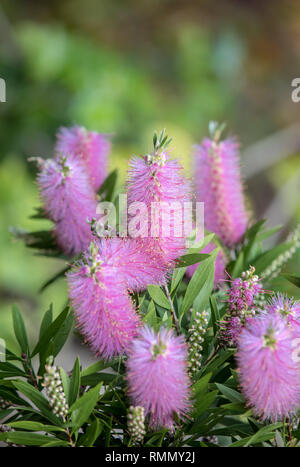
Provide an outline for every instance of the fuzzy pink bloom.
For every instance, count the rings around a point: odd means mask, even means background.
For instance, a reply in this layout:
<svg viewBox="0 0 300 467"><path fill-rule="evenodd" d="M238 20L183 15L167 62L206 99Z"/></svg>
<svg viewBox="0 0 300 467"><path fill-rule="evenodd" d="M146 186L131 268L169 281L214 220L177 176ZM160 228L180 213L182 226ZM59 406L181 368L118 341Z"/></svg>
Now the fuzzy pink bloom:
<svg viewBox="0 0 300 467"><path fill-rule="evenodd" d="M183 416L189 409L189 379L187 373L187 350L182 336L175 337L172 330L161 329L157 335L152 329L146 327L141 330L140 337L134 340L130 350L127 365L127 377L129 385L129 394L133 404L136 406L142 406L145 410L145 415L150 415L150 424L153 428L164 427L172 429L174 424L174 415L176 412L179 416Z"/></svg>
<svg viewBox="0 0 300 467"><path fill-rule="evenodd" d="M123 275L118 272L116 267L111 267L109 255L104 254L93 244L91 254L86 253L84 259L71 269L67 276L69 295L77 320L80 329L94 352L107 359L126 352L136 334L139 323L139 318L129 297Z"/></svg>
<svg viewBox="0 0 300 467"><path fill-rule="evenodd" d="M163 152L161 154L149 155L142 158L136 157L130 161L127 189L128 187L128 202L129 208L132 203L137 202L145 203L147 212L142 215L143 226L138 225L144 244L148 244L148 248L157 253L166 267L172 267L175 260L185 252L185 238L187 234L184 230L183 214L184 210L184 203L189 201L190 188L188 182L184 178L182 174L182 168L178 162L174 160L170 160L167 154ZM132 222L132 215L129 222ZM155 215L156 205L157 210Z"/></svg>
<svg viewBox="0 0 300 467"><path fill-rule="evenodd" d="M74 156L70 155L68 156L58 156L54 159L43 160L39 160L40 171L37 178L40 191L40 195L44 205L45 211L49 218L55 222L54 234L58 245L66 254L71 256L79 253L87 248L92 238L91 230L87 220L95 216L96 210L96 198L90 185L87 173L81 161Z"/></svg>
<svg viewBox="0 0 300 467"><path fill-rule="evenodd" d="M97 242L99 253L102 259L115 273L117 277L122 276L127 288L133 291L139 291L147 288L149 284L162 285L166 285L166 271L164 266L157 259L155 255L152 251L147 250L148 245L144 245L140 239L136 239L113 237L115 238L103 239Z"/></svg>
<svg viewBox="0 0 300 467"><path fill-rule="evenodd" d="M84 127L76 126L69 128L60 128L57 137L56 151L65 154L73 154L81 159L86 165L94 190L97 191L103 182L107 175L107 160L110 149L110 143L107 136L93 131L87 131Z"/></svg>
<svg viewBox="0 0 300 467"><path fill-rule="evenodd" d="M300 386L299 367L293 346L293 335L285 320L278 315L266 314L251 319L249 324L243 329L238 342L238 351L237 356L241 388L247 401L254 408L254 412L263 419L277 420L292 415L299 407Z"/></svg>
<svg viewBox="0 0 300 467"><path fill-rule="evenodd" d="M232 139L228 139L220 142L216 142L206 138L200 146L196 146L195 153L195 180L197 201L205 203L205 228L217 234L226 246L231 247L240 241L246 230L248 220L248 216L245 207L240 171L239 162L238 144Z"/></svg>
<svg viewBox="0 0 300 467"><path fill-rule="evenodd" d="M266 310L267 312L281 315L300 337L300 302L293 299L294 298L289 298L285 295L278 293L273 297L268 305L267 304Z"/></svg>
<svg viewBox="0 0 300 467"><path fill-rule="evenodd" d="M221 250L216 257L215 265L214 286L215 288L221 285L223 280L225 280L225 256L224 254ZM200 253L204 254L208 254L212 252L216 247L217 246L213 243L211 242L203 248ZM190 266L188 266L186 273L188 277L192 277L197 268L200 263L198 263Z"/></svg>

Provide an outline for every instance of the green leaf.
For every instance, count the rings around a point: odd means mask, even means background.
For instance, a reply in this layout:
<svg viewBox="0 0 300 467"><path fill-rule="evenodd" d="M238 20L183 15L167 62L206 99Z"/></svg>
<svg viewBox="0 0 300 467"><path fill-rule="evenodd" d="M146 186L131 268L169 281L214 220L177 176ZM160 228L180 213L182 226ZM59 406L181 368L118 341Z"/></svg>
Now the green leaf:
<svg viewBox="0 0 300 467"><path fill-rule="evenodd" d="M67 400L69 399L69 393L70 381L68 376L64 369L61 366L59 369L62 382L63 389Z"/></svg>
<svg viewBox="0 0 300 467"><path fill-rule="evenodd" d="M293 246L292 242L288 243L285 243L278 245L259 256L254 262L253 265L255 268L258 275L262 273L267 267L281 255L285 253L287 251Z"/></svg>
<svg viewBox="0 0 300 467"><path fill-rule="evenodd" d="M234 265L231 272L231 276L234 278L240 277L240 276L244 269L244 262L245 264L244 257L244 253L245 252L241 251L238 256L236 262L235 260Z"/></svg>
<svg viewBox="0 0 300 467"><path fill-rule="evenodd" d="M271 424L263 427L259 430L253 435L238 441L230 445L229 446L229 447L248 446L254 444L260 443L274 438L276 429L282 427L282 423L274 423L276 424Z"/></svg>
<svg viewBox="0 0 300 467"><path fill-rule="evenodd" d="M4 436L1 435L1 439L5 439L6 442L22 445L31 446L39 446L44 444L45 443L55 439L55 438L51 436L32 433L24 431L12 431L7 433L3 433Z"/></svg>
<svg viewBox="0 0 300 467"><path fill-rule="evenodd" d="M68 338L74 323L74 317L73 313L70 312L63 323L58 332L54 338L53 343L53 356L56 357L59 353L65 344Z"/></svg>
<svg viewBox="0 0 300 467"><path fill-rule="evenodd" d="M251 226L247 231L245 235L245 238L248 240L248 244L247 245L249 251L249 244L251 248L251 246L255 240L258 233L261 229L264 224L266 223L266 219L261 219L263 220L260 220Z"/></svg>
<svg viewBox="0 0 300 467"><path fill-rule="evenodd" d="M216 299L214 295L212 295L209 300L210 301L211 315L212 323L214 334L215 336L218 330L218 326L217 324L220 319L220 316L218 308Z"/></svg>
<svg viewBox="0 0 300 467"><path fill-rule="evenodd" d="M197 268L190 281L186 291L181 309L180 314L183 315L187 312L200 292L206 281L209 274L210 269L214 269L214 263L218 250L216 249L210 254L208 258L201 262Z"/></svg>
<svg viewBox="0 0 300 467"><path fill-rule="evenodd" d="M46 330L51 324L53 319L53 305L51 304L49 308L44 315L42 321L40 328L39 339L40 339L43 334Z"/></svg>
<svg viewBox="0 0 300 467"><path fill-rule="evenodd" d="M213 290L214 284L214 279L215 267L214 263L213 263L211 268L209 269L207 277L205 282L202 288L196 298L194 302L193 307L195 311L200 313L205 310L205 309L208 304L209 298Z"/></svg>
<svg viewBox="0 0 300 467"><path fill-rule="evenodd" d="M279 225L272 228L262 232L257 235L256 240L258 242L260 242L273 235L278 232L278 231L282 229L282 225Z"/></svg>
<svg viewBox="0 0 300 467"><path fill-rule="evenodd" d="M291 283L299 288L300 288L300 276L292 275L293 274L289 274L283 273L285 274L281 274L281 276L288 280Z"/></svg>
<svg viewBox="0 0 300 467"><path fill-rule="evenodd" d="M26 373L23 370L16 366L8 362L0 362L0 370L1 372L10 373L12 377L13 376L19 376L26 377Z"/></svg>
<svg viewBox="0 0 300 467"><path fill-rule="evenodd" d="M234 349L226 349L228 350L220 351L220 352L218 357L217 357L206 365L201 369L200 370L200 374L203 372L205 374L208 372L212 372L220 368L223 363L227 360L234 355L235 351Z"/></svg>
<svg viewBox="0 0 300 467"><path fill-rule="evenodd" d="M56 438L54 440L41 445L41 447L57 447L62 446L69 447L70 445L70 443L66 441L60 440Z"/></svg>
<svg viewBox="0 0 300 467"><path fill-rule="evenodd" d="M186 267L179 267L181 268L174 269L172 277L171 286L171 295L175 291L182 280L186 271Z"/></svg>
<svg viewBox="0 0 300 467"><path fill-rule="evenodd" d="M95 442L101 433L103 429L103 423L102 425L98 418L96 418L87 429L86 432L82 438L80 438L79 445L82 446L89 447L93 446Z"/></svg>
<svg viewBox="0 0 300 467"><path fill-rule="evenodd" d="M216 399L218 394L218 390L216 390L207 393L197 400L194 407L193 417L196 418L201 416L203 412L204 412L213 404Z"/></svg>
<svg viewBox="0 0 300 467"><path fill-rule="evenodd" d="M168 299L160 287L155 285L149 285L147 288L148 291L150 296L153 300L156 303L160 306L169 310L171 309L171 307Z"/></svg>
<svg viewBox="0 0 300 467"><path fill-rule="evenodd" d="M69 312L69 308L67 305L65 308L58 316L48 328L46 328L33 351L31 355L32 357L36 355L37 353L41 353L47 349L49 345L50 340L56 335L63 324Z"/></svg>
<svg viewBox="0 0 300 467"><path fill-rule="evenodd" d="M209 381L212 375L212 373L208 373L193 384L192 389L194 398L196 398L196 399L200 396L205 392L207 391L208 387Z"/></svg>
<svg viewBox="0 0 300 467"><path fill-rule="evenodd" d="M45 417L55 425L62 426L63 422L57 417L49 410L49 405L48 400L44 397L42 393L28 383L24 381L19 380L17 381L12 381L12 383L16 389L26 396L42 413Z"/></svg>
<svg viewBox="0 0 300 467"><path fill-rule="evenodd" d="M147 314L144 316L143 321L151 327L155 329L157 324L157 318L155 306L153 301L151 300L148 307Z"/></svg>
<svg viewBox="0 0 300 467"><path fill-rule="evenodd" d="M89 376L90 375L107 368L111 366L111 361L107 362L103 361L99 361L91 365L81 372L81 377Z"/></svg>
<svg viewBox="0 0 300 467"><path fill-rule="evenodd" d="M102 382L87 392L71 406L70 411L72 415L72 422L73 428L72 432L74 433L76 431L87 421L98 401L100 396L100 391L102 384Z"/></svg>
<svg viewBox="0 0 300 467"><path fill-rule="evenodd" d="M113 201L118 177L118 170L116 169L110 173L104 181L99 190L98 191L98 196L99 194L101 200L104 201Z"/></svg>
<svg viewBox="0 0 300 467"><path fill-rule="evenodd" d="M29 352L29 348L28 339L24 322L22 317L16 305L13 305L12 313L13 315L13 324L15 335L20 346L22 352L26 354L30 353Z"/></svg>
<svg viewBox="0 0 300 467"><path fill-rule="evenodd" d="M23 430L35 431L58 432L65 432L64 428L51 425L45 425L41 423L32 421L23 420L21 421L17 421L9 423L5 423L9 426L13 428L17 428Z"/></svg>
<svg viewBox="0 0 300 467"><path fill-rule="evenodd" d="M229 400L234 403L244 403L245 401L243 395L238 392L230 388L219 383L216 383L216 385L222 394Z"/></svg>
<svg viewBox="0 0 300 467"><path fill-rule="evenodd" d="M80 362L79 357L77 357L72 370L72 375L70 380L69 393L69 397L68 402L70 407L74 402L75 402L78 396L80 387Z"/></svg>
<svg viewBox="0 0 300 467"><path fill-rule="evenodd" d="M178 264L177 262L176 268L186 267L191 265L196 264L208 258L209 256L209 254L194 253L190 254L188 254L181 256L178 260Z"/></svg>

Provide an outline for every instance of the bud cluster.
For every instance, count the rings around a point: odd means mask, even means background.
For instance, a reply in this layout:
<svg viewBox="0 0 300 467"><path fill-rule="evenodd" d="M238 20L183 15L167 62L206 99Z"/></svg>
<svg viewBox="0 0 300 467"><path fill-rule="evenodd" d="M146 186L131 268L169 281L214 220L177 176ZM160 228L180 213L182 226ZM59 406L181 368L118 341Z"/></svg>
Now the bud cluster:
<svg viewBox="0 0 300 467"><path fill-rule="evenodd" d="M130 406L128 414L127 419L128 430L132 440L132 444L136 445L142 443L146 433L145 428L145 420L144 407L138 406Z"/></svg>
<svg viewBox="0 0 300 467"><path fill-rule="evenodd" d="M234 346L237 344L237 340L243 327L248 319L256 314L257 308L257 304L263 294L263 290L258 277L255 273L255 268L251 265L249 269L241 274L241 277L233 280L228 294L228 310L223 320L219 322L220 331L219 332L219 337L222 344L228 346ZM261 302L260 309L263 305L263 302Z"/></svg>
<svg viewBox="0 0 300 467"><path fill-rule="evenodd" d="M234 279L230 288L228 295L228 303L229 311L231 316L238 316L244 318L255 314L254 301L261 292L262 294L262 286L258 283L259 279L257 275L255 275L255 268L250 265L250 269L242 273L241 278Z"/></svg>
<svg viewBox="0 0 300 467"><path fill-rule="evenodd" d="M198 371L201 365L202 351L203 349L202 344L204 340L204 335L206 331L208 323L207 312L203 311L204 312L196 312L192 327L189 330L190 335L189 340L189 373L191 377L196 371Z"/></svg>
<svg viewBox="0 0 300 467"><path fill-rule="evenodd" d="M42 384L46 389L49 400L49 403L52 409L53 413L59 416L65 421L69 408L66 399L59 370L56 366L53 365L53 357L49 357L47 364L45 366L46 372L44 376L44 380Z"/></svg>

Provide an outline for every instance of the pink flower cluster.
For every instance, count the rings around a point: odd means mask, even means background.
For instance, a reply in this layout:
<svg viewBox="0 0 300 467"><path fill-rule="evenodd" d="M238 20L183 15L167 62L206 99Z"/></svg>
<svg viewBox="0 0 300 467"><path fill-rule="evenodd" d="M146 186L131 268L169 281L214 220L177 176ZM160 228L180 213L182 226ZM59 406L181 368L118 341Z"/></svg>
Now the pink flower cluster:
<svg viewBox="0 0 300 467"><path fill-rule="evenodd" d="M151 250L160 257L160 261L165 264L166 270L174 266L174 261L185 252L186 246L185 244L188 233L184 231L184 224L183 211L184 203L190 201L190 186L186 179L182 176L182 168L178 162L174 160L170 160L168 154L162 151L141 158L135 157L130 161L127 185L128 197L128 204L142 202L146 204L148 220L154 217L158 221L149 223L147 232L141 231L140 237L146 248ZM169 219L169 232L163 232L163 219ZM169 207L173 203L177 203L178 210L169 212ZM157 211L153 214L154 203L157 203ZM155 231L151 230L154 226Z"/></svg>
<svg viewBox="0 0 300 467"><path fill-rule="evenodd" d="M159 333L155 334L153 330L149 328L142 329L138 338L133 341L133 345L130 349L127 365L127 376L129 387L129 394L132 401L135 405L144 407L145 415L150 415L150 425L154 428L165 427L173 430L174 420L174 412L183 417L187 412L189 408L189 396L190 394L186 360L187 358L187 348L182 336L175 337L172 330L161 329Z"/></svg>
<svg viewBox="0 0 300 467"><path fill-rule="evenodd" d="M107 175L108 157L110 149L110 143L108 138L105 134L100 134L94 131L89 131L82 127L76 126L71 128L66 128L64 127L59 130L57 137L56 152L63 154L72 154L81 159L85 165L90 178L93 189L97 192Z"/></svg>
<svg viewBox="0 0 300 467"><path fill-rule="evenodd" d="M76 255L87 248L92 238L92 234L89 226L87 220L92 218L96 212L96 197L89 183L88 176L81 160L77 159L74 155L58 155L53 159L43 160L39 159L39 163L40 171L38 175L37 180L40 190L40 195L44 205L47 216L55 223L54 234L57 244L66 255L71 256Z"/></svg>
<svg viewBox="0 0 300 467"><path fill-rule="evenodd" d="M278 420L294 415L300 405L300 375L299 356L294 346L295 334L292 328L288 326L286 320L279 314L271 312L257 316L249 321L242 331L238 343L237 361L241 388L249 405L253 407L254 413L264 419Z"/></svg>
<svg viewBox="0 0 300 467"><path fill-rule="evenodd" d="M226 246L232 247L241 240L246 230L248 220L248 216L245 206L240 172L239 163L238 145L235 140L229 139L222 141L205 138L200 145L195 147L195 181L197 200L205 203L205 226L208 230L217 234Z"/></svg>
<svg viewBox="0 0 300 467"><path fill-rule="evenodd" d="M39 172L37 180L41 196L47 216L55 223L54 234L58 245L67 256L74 256L87 248L92 238L91 230L87 222L96 216L96 192L107 174L107 157L110 147L107 137L95 132L90 132L82 127L74 127L69 129L63 128L59 131L54 158L46 161L39 159Z"/></svg>

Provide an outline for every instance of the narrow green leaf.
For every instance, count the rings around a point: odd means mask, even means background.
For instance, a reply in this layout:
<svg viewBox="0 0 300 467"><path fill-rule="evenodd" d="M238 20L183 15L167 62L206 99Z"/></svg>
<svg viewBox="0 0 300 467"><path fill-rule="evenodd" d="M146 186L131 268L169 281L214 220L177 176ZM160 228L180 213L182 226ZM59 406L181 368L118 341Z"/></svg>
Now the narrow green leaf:
<svg viewBox="0 0 300 467"><path fill-rule="evenodd" d="M118 170L116 169L110 173L104 181L99 190L98 189L98 194L100 197L102 201L112 201L115 193L118 176Z"/></svg>
<svg viewBox="0 0 300 467"><path fill-rule="evenodd" d="M69 307L67 306L58 316L52 323L48 328L46 328L33 351L31 355L32 357L36 355L37 353L42 352L46 349L49 345L50 340L56 335L64 322L69 312Z"/></svg>
<svg viewBox="0 0 300 467"><path fill-rule="evenodd" d="M72 312L70 312L63 323L53 340L53 356L56 357L59 353L65 344L68 338L73 326L74 322L74 316Z"/></svg>
<svg viewBox="0 0 300 467"><path fill-rule="evenodd" d="M91 365L81 372L81 377L89 376L90 375L107 368L111 366L111 362L106 362L103 360L101 360Z"/></svg>
<svg viewBox="0 0 300 467"><path fill-rule="evenodd" d="M17 306L13 305L12 313L13 317L13 324L15 335L20 346L22 352L26 354L30 353L29 352L29 348L28 339L24 322L20 312L19 311Z"/></svg>
<svg viewBox="0 0 300 467"><path fill-rule="evenodd" d="M42 413L45 417L55 425L60 426L64 423L50 411L49 404L47 400L41 392L28 383L24 381L19 380L17 381L12 381L12 383L16 388L19 391L27 397Z"/></svg>
<svg viewBox="0 0 300 467"><path fill-rule="evenodd" d="M22 420L23 421L18 421L7 423L6 424L11 427L13 428L17 428L23 430L35 431L58 432L65 432L64 428L51 425L45 425L41 423L32 421Z"/></svg>
<svg viewBox="0 0 300 467"><path fill-rule="evenodd" d="M216 399L218 394L218 390L216 390L207 393L197 400L194 407L193 417L195 418L199 417L213 404Z"/></svg>
<svg viewBox="0 0 300 467"><path fill-rule="evenodd" d="M98 401L100 396L100 391L102 384L102 382L87 392L70 407L70 413L72 413L72 417L73 433L77 430L87 421Z"/></svg>
<svg viewBox="0 0 300 467"><path fill-rule="evenodd" d="M42 322L40 327L39 340L43 334L46 330L51 324L53 319L53 306L51 303L50 306L48 310L45 313L43 317Z"/></svg>
<svg viewBox="0 0 300 467"><path fill-rule="evenodd" d="M182 256L178 259L178 264L177 262L176 268L186 267L191 265L196 264L208 258L209 256L209 254L194 253L190 254L186 254Z"/></svg>
<svg viewBox="0 0 300 467"><path fill-rule="evenodd" d="M210 304L211 312L213 331L214 331L214 335L216 335L218 329L218 325L217 324L220 319L220 316L216 299L214 295L211 295L210 300L209 298Z"/></svg>
<svg viewBox="0 0 300 467"><path fill-rule="evenodd" d="M31 446L39 446L44 444L45 443L55 439L54 437L46 435L42 435L40 434L23 431L10 431L12 432L4 433L6 442L22 445Z"/></svg>
<svg viewBox="0 0 300 467"><path fill-rule="evenodd" d="M98 418L96 418L88 427L84 436L80 439L79 444L81 446L89 447L93 446L95 442L100 435L103 429L103 423L102 425Z"/></svg>
<svg viewBox="0 0 300 467"><path fill-rule="evenodd" d="M184 298L182 306L180 312L182 315L186 313L192 305L194 301L200 292L206 281L209 274L209 270L214 267L214 263L218 250L214 250L210 256L206 259L200 263L192 277L187 288Z"/></svg>
<svg viewBox="0 0 300 467"><path fill-rule="evenodd" d="M168 299L160 287L155 285L149 285L147 288L148 291L150 296L153 300L156 303L160 306L169 310L171 309L170 304Z"/></svg>
<svg viewBox="0 0 300 467"><path fill-rule="evenodd" d="M175 290L176 290L183 278L186 271L186 267L179 267L181 268L174 269L172 277L171 286L171 294L173 294Z"/></svg>
<svg viewBox="0 0 300 467"><path fill-rule="evenodd" d="M153 301L151 300L148 307L147 314L144 316L143 321L151 327L155 329L155 328L157 324L157 318L155 306Z"/></svg>
<svg viewBox="0 0 300 467"><path fill-rule="evenodd" d="M68 402L70 407L74 402L75 402L78 396L80 387L80 362L79 357L77 357L73 367L72 374L70 381L69 392L69 397Z"/></svg>
<svg viewBox="0 0 300 467"><path fill-rule="evenodd" d="M290 274L282 273L281 276L283 277L291 283L299 288L300 288L300 276L298 276Z"/></svg>
<svg viewBox="0 0 300 467"><path fill-rule="evenodd" d="M234 403L243 403L245 402L244 398L242 394L230 388L219 383L216 383L216 385L222 394L229 400Z"/></svg>

